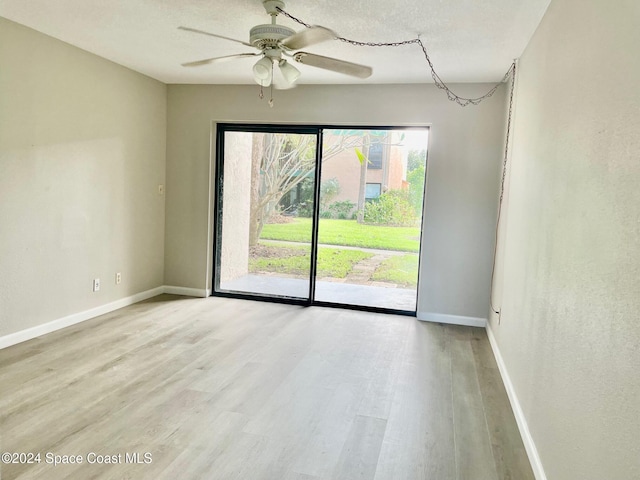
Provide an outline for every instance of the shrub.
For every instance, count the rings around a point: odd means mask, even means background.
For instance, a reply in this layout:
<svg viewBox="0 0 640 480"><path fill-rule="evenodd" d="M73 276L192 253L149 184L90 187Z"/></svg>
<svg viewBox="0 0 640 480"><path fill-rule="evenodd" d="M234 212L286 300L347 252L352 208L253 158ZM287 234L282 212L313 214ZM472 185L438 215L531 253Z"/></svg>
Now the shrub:
<svg viewBox="0 0 640 480"><path fill-rule="evenodd" d="M328 206L328 209L332 214L334 218L343 219L349 219L352 212L356 204L348 200L344 201L338 201L333 203Z"/></svg>
<svg viewBox="0 0 640 480"><path fill-rule="evenodd" d="M416 222L416 218L415 211L410 201L410 195L408 191L402 190L392 190L382 194L377 199L370 201L365 204L364 215L364 222L373 224L397 226L413 226Z"/></svg>
<svg viewBox="0 0 640 480"><path fill-rule="evenodd" d="M304 202L297 205L297 216L302 217L310 218L313 214L313 202Z"/></svg>
<svg viewBox="0 0 640 480"><path fill-rule="evenodd" d="M300 197L298 203L292 206L292 211L295 211L297 216L309 218L313 216L314 196L314 177L305 177L300 184ZM325 206L327 202L339 194L340 190L339 182L335 177L322 182L320 186L321 212L320 216L323 218L331 218L331 211L327 214L323 213L328 210Z"/></svg>
<svg viewBox="0 0 640 480"><path fill-rule="evenodd" d="M340 185L338 179L334 177L321 182L320 189L320 197L321 207L323 208L334 198L340 193Z"/></svg>

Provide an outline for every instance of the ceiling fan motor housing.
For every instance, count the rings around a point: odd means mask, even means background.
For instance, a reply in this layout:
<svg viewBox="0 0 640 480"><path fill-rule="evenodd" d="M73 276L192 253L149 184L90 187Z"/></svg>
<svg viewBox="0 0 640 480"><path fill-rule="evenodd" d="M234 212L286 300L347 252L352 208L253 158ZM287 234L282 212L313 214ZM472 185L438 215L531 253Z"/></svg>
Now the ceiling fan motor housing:
<svg viewBox="0 0 640 480"><path fill-rule="evenodd" d="M284 9L285 7L285 3L281 0L263 0L263 6L268 14L273 15L278 15L279 12L278 9Z"/></svg>
<svg viewBox="0 0 640 480"><path fill-rule="evenodd" d="M273 48L277 46L278 42L294 34L294 30L285 26L273 24L265 24L261 25L257 25L250 30L250 43L258 49Z"/></svg>

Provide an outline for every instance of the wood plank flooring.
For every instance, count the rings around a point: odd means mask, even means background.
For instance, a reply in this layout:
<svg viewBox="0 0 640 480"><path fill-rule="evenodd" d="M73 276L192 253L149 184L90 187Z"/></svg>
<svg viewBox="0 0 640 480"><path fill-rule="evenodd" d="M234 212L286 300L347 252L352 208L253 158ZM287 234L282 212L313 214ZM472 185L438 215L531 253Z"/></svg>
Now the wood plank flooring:
<svg viewBox="0 0 640 480"><path fill-rule="evenodd" d="M100 479L405 480L533 480L533 475L484 330L419 322L415 318L313 307L309 308L222 298L195 299L165 295L0 351L0 452L40 452L41 462L33 464L0 464L0 479ZM84 463L55 465L47 463L47 455L81 455ZM103 458L96 455L110 456L116 463L87 463ZM144 453L150 453L151 463L145 463ZM131 454L140 454L133 464Z"/></svg>

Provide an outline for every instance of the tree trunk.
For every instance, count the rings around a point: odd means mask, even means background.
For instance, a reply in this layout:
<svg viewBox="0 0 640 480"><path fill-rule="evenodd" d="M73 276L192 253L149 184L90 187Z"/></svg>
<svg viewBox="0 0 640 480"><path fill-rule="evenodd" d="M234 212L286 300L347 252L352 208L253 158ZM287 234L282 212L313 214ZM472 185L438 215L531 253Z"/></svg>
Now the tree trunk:
<svg viewBox="0 0 640 480"><path fill-rule="evenodd" d="M366 178L370 138L369 133L365 133L363 137L363 143L362 147L365 160L361 162L359 185L359 189L357 209L357 222L361 224L364 222L365 195L366 191Z"/></svg>
<svg viewBox="0 0 640 480"><path fill-rule="evenodd" d="M252 137L251 175L250 204L249 247L257 245L263 225L262 213L263 209L260 204L260 195L261 179L260 174L264 148L264 133L253 132Z"/></svg>

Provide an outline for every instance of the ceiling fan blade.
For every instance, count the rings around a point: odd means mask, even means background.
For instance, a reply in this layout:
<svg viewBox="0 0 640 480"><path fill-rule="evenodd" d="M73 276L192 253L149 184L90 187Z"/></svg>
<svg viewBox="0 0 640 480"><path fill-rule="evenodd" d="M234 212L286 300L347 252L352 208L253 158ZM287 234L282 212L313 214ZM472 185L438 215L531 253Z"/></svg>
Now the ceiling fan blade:
<svg viewBox="0 0 640 480"><path fill-rule="evenodd" d="M216 57L180 64L184 67L192 67L205 65L213 63L218 63L240 58L259 56L262 55L259 53L241 53L243 54L238 54L219 57Z"/></svg>
<svg viewBox="0 0 640 480"><path fill-rule="evenodd" d="M281 41L281 45L290 50L297 50L303 48L328 40L337 38L337 34L331 30L327 28L319 26L312 26L307 28L288 37Z"/></svg>
<svg viewBox="0 0 640 480"><path fill-rule="evenodd" d="M323 56L312 54L305 52L298 52L294 54L294 58L297 62L308 65L360 78L368 78L372 73L372 68L367 66Z"/></svg>
<svg viewBox="0 0 640 480"><path fill-rule="evenodd" d="M250 43L224 36L188 27L180 26L179 25L178 29L210 36L227 40L239 43L246 46L253 47Z"/></svg>

